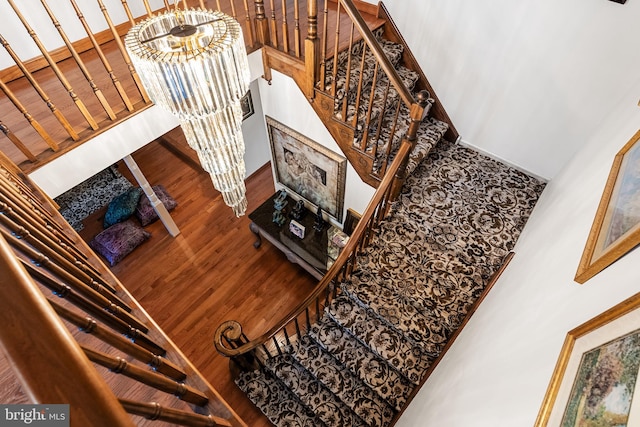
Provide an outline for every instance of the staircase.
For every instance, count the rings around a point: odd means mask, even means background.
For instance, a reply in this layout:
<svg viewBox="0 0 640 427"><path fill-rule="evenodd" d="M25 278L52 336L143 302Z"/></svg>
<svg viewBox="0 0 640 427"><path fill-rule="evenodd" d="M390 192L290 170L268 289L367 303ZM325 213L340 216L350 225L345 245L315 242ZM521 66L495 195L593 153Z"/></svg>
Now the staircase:
<svg viewBox="0 0 640 427"><path fill-rule="evenodd" d="M392 426L473 312L504 265L545 184L510 167L446 140L457 135L437 98L390 23L371 32L359 26L362 38L338 53L338 41L333 55L324 53L312 92L301 78L302 70L287 73L295 79L362 179L379 189L363 218L368 224L356 229L355 244L344 249L351 252L339 268L331 270L297 312L288 315L281 325L251 342L234 322L223 323L216 334L216 348L233 360L238 369L236 383L275 426ZM279 53L266 50L266 66L276 68L286 62ZM383 188L389 175L396 176L395 187ZM339 2L358 21L348 1ZM411 148L406 157L402 149L408 141Z"/></svg>

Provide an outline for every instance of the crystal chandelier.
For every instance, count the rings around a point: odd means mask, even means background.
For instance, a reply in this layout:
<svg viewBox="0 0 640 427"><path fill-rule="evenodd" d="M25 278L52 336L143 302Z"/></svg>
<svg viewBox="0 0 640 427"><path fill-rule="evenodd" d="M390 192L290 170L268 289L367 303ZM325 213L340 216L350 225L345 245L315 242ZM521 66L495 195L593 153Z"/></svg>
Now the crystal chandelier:
<svg viewBox="0 0 640 427"><path fill-rule="evenodd" d="M196 152L204 170L210 174L214 187L220 191L226 204L231 206L236 216L244 215L247 206L245 185L244 142L241 129L242 115L240 100L248 91L250 79L248 61L241 28L238 22L221 12L190 9L168 12L148 19L131 28L125 38L125 46L145 88L155 103L178 117L188 143Z"/></svg>

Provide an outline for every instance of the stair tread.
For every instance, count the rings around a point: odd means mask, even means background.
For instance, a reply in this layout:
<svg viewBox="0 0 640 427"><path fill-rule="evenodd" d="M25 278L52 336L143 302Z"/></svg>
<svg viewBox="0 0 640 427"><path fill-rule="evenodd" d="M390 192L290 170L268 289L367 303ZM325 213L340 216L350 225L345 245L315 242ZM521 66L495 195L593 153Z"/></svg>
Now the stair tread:
<svg viewBox="0 0 640 427"><path fill-rule="evenodd" d="M364 422L343 402L301 365L297 361L293 355L287 352L268 359L265 364L270 371L275 376L293 392L303 404L313 411L319 419L323 421L328 427L354 426L367 426Z"/></svg>
<svg viewBox="0 0 640 427"><path fill-rule="evenodd" d="M252 371L250 372L241 373L236 382L238 386L248 397L274 425L305 427L325 427L325 424L296 398L291 391L280 382L268 371Z"/></svg>
<svg viewBox="0 0 640 427"><path fill-rule="evenodd" d="M354 374L348 369L342 365L321 346L308 336L303 336L297 347L294 354L297 361L319 380L355 413L370 426L382 427L388 425L395 413L394 409Z"/></svg>
<svg viewBox="0 0 640 427"><path fill-rule="evenodd" d="M429 310L422 310L413 301L394 291L392 286L386 287L377 283L373 274L361 272L353 274L351 282L342 284L343 289L354 299L358 301L363 307L369 307L415 344L420 346L429 356L436 358L443 349L450 334L454 330L443 327L451 321L437 314L441 311Z"/></svg>
<svg viewBox="0 0 640 427"><path fill-rule="evenodd" d="M313 326L310 332L311 337L354 373L382 398L399 411L414 387L402 374L397 371L382 358L352 336L330 317L326 316Z"/></svg>
<svg viewBox="0 0 640 427"><path fill-rule="evenodd" d="M433 360L419 348L370 310L365 309L345 295L340 295L328 306L327 311L333 319L347 329L355 336L390 363L413 383L417 385Z"/></svg>

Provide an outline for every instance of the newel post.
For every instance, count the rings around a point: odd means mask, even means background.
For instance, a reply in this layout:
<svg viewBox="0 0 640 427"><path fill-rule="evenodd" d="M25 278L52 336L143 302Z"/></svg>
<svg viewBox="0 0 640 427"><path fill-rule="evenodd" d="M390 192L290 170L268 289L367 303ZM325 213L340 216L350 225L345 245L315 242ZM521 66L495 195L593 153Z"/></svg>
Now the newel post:
<svg viewBox="0 0 640 427"><path fill-rule="evenodd" d="M411 105L410 112L410 125L404 139L411 144L411 151L415 148L417 137L417 131L428 110L426 108L430 98L429 91L423 90L416 95L416 101ZM395 176L391 191L391 201L396 200L407 177L406 168L409 156L407 156L398 170Z"/></svg>
<svg viewBox="0 0 640 427"><path fill-rule="evenodd" d="M268 21L265 14L264 0L255 0L255 27L257 40L260 45L265 46L270 45L270 38L269 34Z"/></svg>
<svg viewBox="0 0 640 427"><path fill-rule="evenodd" d="M247 338L242 331L241 325L236 321L230 320L222 323L217 329L214 335L214 345L218 352L223 355L230 358L230 367L232 371L232 376L236 377L238 372L246 372L259 369L260 367L258 360L256 358L255 350L251 350L245 353L239 353L235 350L248 342Z"/></svg>
<svg viewBox="0 0 640 427"><path fill-rule="evenodd" d="M305 59L306 79L304 87L305 95L310 99L314 99L314 87L319 75L320 63L320 43L318 37L318 9L316 0L308 0L308 32L305 41Z"/></svg>

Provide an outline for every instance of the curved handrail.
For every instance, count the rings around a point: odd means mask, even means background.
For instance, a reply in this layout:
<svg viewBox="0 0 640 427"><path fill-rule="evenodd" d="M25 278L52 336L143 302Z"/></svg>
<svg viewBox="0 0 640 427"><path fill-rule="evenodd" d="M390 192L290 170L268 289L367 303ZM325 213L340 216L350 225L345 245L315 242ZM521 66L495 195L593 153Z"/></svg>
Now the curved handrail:
<svg viewBox="0 0 640 427"><path fill-rule="evenodd" d="M404 139L402 144L394 160L388 169L375 193L364 212L349 240L332 266L308 297L279 321L276 325L259 337L233 348L226 347L222 338L225 337L231 341L237 341L242 335L241 327L236 321L228 321L221 324L217 329L214 335L214 343L217 350L223 355L229 357L234 357L246 354L260 347L276 336L279 332L296 319L319 298L345 266L354 253L362 245L362 240L369 228L371 221L379 210L388 195L394 181L396 174L411 151L413 145Z"/></svg>

